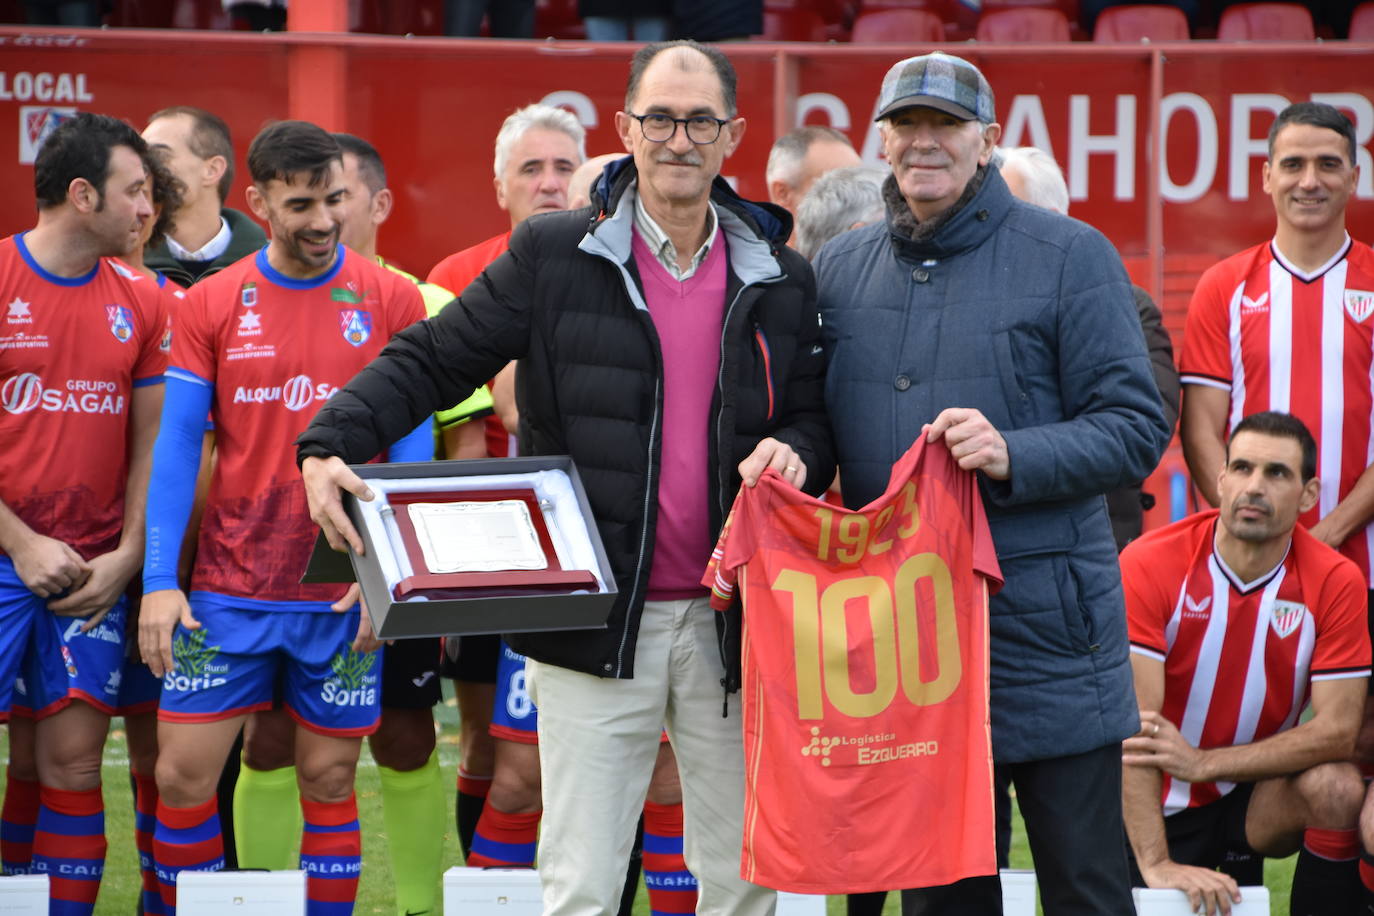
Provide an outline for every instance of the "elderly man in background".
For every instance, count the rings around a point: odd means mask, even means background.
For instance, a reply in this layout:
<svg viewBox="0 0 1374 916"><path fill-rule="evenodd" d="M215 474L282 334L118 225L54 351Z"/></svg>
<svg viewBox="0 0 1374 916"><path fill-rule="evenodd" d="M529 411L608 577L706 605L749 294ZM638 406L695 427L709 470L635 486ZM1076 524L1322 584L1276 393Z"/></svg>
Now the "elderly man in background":
<svg viewBox="0 0 1374 916"><path fill-rule="evenodd" d="M883 170L864 166L853 166L835 169L818 178L796 209L796 231L794 237L797 251L811 261L827 241L844 232L884 219L885 210L881 194L881 186L886 174Z"/></svg>
<svg viewBox="0 0 1374 916"><path fill-rule="evenodd" d="M796 128L780 137L774 142L766 165L765 176L770 201L796 215L798 207L816 180L826 173L835 169L860 165L861 160L847 136L838 130L825 126L806 126Z"/></svg>

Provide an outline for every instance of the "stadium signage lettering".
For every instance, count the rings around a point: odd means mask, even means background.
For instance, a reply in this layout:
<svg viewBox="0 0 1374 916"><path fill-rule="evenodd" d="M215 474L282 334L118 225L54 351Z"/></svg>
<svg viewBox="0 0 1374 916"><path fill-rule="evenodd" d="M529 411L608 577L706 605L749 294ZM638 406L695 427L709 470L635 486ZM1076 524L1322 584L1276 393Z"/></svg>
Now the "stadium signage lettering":
<svg viewBox="0 0 1374 916"><path fill-rule="evenodd" d="M1208 195L1222 173L1228 200L1248 200L1252 194L1253 160L1267 156L1267 139L1261 126L1290 103L1305 99L1268 92L1234 93L1217 98L1184 91L1165 94L1160 101L1164 152L1160 175L1161 196L1168 203L1192 203ZM1111 198L1118 202L1135 200L1144 193L1138 185L1138 162L1150 160L1146 127L1149 99L1131 93L1117 94L1112 99L1110 121L1100 115L1094 121L1090 94L1062 95L1025 94L1013 96L1005 109L999 108L1003 146L1033 145L1045 151L1064 164L1072 201L1089 200L1089 157L1109 157L1112 161ZM1347 113L1355 124L1359 171L1358 198L1374 199L1374 158L1367 147L1374 136L1374 100L1358 91L1309 92L1306 99L1331 104ZM830 126L849 132L853 126L850 104L834 93L818 92L799 96L796 111L797 124L814 123L818 112ZM883 165L878 124L871 123L862 137L862 157L868 164ZM1197 138L1193 144L1169 144L1171 130ZM1055 135L1067 139L1067 152L1053 143ZM1051 131L1067 123L1066 133ZM1103 190L1096 187L1094 197L1103 197ZM1064 103L1068 110L1053 110Z"/></svg>
<svg viewBox="0 0 1374 916"><path fill-rule="evenodd" d="M0 70L0 101L79 102L91 102L95 99L87 87L87 73L62 73L42 72L32 73L25 71L10 73Z"/></svg>

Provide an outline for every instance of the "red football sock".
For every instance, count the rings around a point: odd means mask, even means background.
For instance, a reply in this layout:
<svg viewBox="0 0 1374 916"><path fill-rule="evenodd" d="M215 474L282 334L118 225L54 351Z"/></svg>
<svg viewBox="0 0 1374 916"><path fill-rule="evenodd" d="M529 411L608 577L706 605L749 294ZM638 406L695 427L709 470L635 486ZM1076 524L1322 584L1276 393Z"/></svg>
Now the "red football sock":
<svg viewBox="0 0 1374 916"><path fill-rule="evenodd" d="M301 804L304 817L301 851L301 866L307 873L307 916L345 916L352 913L361 871L362 844L355 796L351 794L344 802L316 803L302 797Z"/></svg>
<svg viewBox="0 0 1374 916"><path fill-rule="evenodd" d="M39 784L35 781L23 780L15 777L11 771L7 775L6 789L3 805L0 809L0 864L5 875L19 875L29 873L32 867L34 832L39 810Z"/></svg>
<svg viewBox="0 0 1374 916"><path fill-rule="evenodd" d="M104 831L103 800L100 787L82 791L71 791L40 785L40 808L34 836L33 853L34 872L49 875L50 916L83 916L92 912L99 891L107 847Z"/></svg>
<svg viewBox="0 0 1374 916"><path fill-rule="evenodd" d="M661 805L646 801L644 811L643 873L651 910L654 915L695 913L698 887L696 879L688 869L683 856L683 812L681 804Z"/></svg>
<svg viewBox="0 0 1374 916"><path fill-rule="evenodd" d="M153 916L163 913L162 901L154 863L153 846L157 820L158 789L154 775L134 772L132 776L135 784L135 841L138 852L143 891L141 900L144 913Z"/></svg>
<svg viewBox="0 0 1374 916"><path fill-rule="evenodd" d="M539 823L542 815L542 811L525 814L513 814L500 811L489 803L484 808L474 836L472 850L465 863L471 867L505 866L510 867L528 867L534 864Z"/></svg>
<svg viewBox="0 0 1374 916"><path fill-rule="evenodd" d="M477 776L469 773L460 768L457 777L455 812L455 820L460 844L465 860L470 855L474 836L492 781L491 775Z"/></svg>
<svg viewBox="0 0 1374 916"><path fill-rule="evenodd" d="M164 911L168 914L175 914L177 877L182 870L218 871L224 868L224 849L216 798L212 796L200 805L184 808L173 808L160 798L157 803L157 823L154 836L153 850Z"/></svg>

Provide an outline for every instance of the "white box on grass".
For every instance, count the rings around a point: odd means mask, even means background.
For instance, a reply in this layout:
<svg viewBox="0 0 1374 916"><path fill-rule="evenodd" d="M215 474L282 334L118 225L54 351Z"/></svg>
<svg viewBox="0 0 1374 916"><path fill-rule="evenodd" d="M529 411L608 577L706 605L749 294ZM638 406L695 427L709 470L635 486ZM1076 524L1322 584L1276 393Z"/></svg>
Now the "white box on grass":
<svg viewBox="0 0 1374 916"><path fill-rule="evenodd" d="M538 872L532 869L454 867L445 871L443 878L443 916L539 916L542 912L542 896Z"/></svg>
<svg viewBox="0 0 1374 916"><path fill-rule="evenodd" d="M1149 889L1135 888L1133 895L1138 916L1195 916L1195 912L1184 892L1176 889ZM1239 904L1232 904L1231 916L1270 916L1270 905L1268 888L1261 886L1240 887L1242 899Z"/></svg>
<svg viewBox="0 0 1374 916"><path fill-rule="evenodd" d="M999 872L1002 892L1004 916L1036 916L1037 887L1034 870L1004 869Z"/></svg>
<svg viewBox="0 0 1374 916"><path fill-rule="evenodd" d="M182 871L177 878L177 909L179 916L242 916L270 913L274 916L304 916L306 909L306 873L300 870L286 871Z"/></svg>
<svg viewBox="0 0 1374 916"><path fill-rule="evenodd" d="M20 875L14 876L0 877L0 913L4 916L47 916L49 905L49 880L47 875Z"/></svg>
<svg viewBox="0 0 1374 916"><path fill-rule="evenodd" d="M827 896L821 895L799 894L779 891L777 895L777 901L775 916L826 916L826 908Z"/></svg>

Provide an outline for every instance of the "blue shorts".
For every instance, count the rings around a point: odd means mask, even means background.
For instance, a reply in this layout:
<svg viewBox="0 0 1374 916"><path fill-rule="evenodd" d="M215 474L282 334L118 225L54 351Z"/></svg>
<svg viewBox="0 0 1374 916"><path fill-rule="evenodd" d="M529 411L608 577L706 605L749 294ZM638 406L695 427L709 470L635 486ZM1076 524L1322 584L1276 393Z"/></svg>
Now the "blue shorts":
<svg viewBox="0 0 1374 916"><path fill-rule="evenodd" d="M77 698L107 714L114 715L123 667L128 601L123 595L97 625L83 634L80 629L91 617L66 617L55 615L47 609L47 599L36 596L21 583L8 557L0 557L0 647L0 695L4 711L17 715L41 719L60 711Z"/></svg>
<svg viewBox="0 0 1374 916"><path fill-rule="evenodd" d="M8 719L15 698L16 682L21 679L22 664L34 621L46 612L45 603L21 583L8 556L0 555L0 717Z"/></svg>
<svg viewBox="0 0 1374 916"><path fill-rule="evenodd" d="M380 713L382 652L358 654L350 648L360 620L358 607L344 613L300 609L291 605L192 591L189 606L202 627L189 632L179 624L173 634L174 670L163 677L159 720L170 722L213 722L271 708L278 698L295 721L316 733L342 737L364 736L376 731Z"/></svg>
<svg viewBox="0 0 1374 916"><path fill-rule="evenodd" d="M162 686L162 680L156 677L144 662L125 656L116 705L116 714L126 716L131 716L155 711L158 707Z"/></svg>
<svg viewBox="0 0 1374 916"><path fill-rule="evenodd" d="M527 744L537 744L537 710L526 689L525 657L511 649L503 640L501 644L501 654L498 661L495 700L489 733L495 737Z"/></svg>

